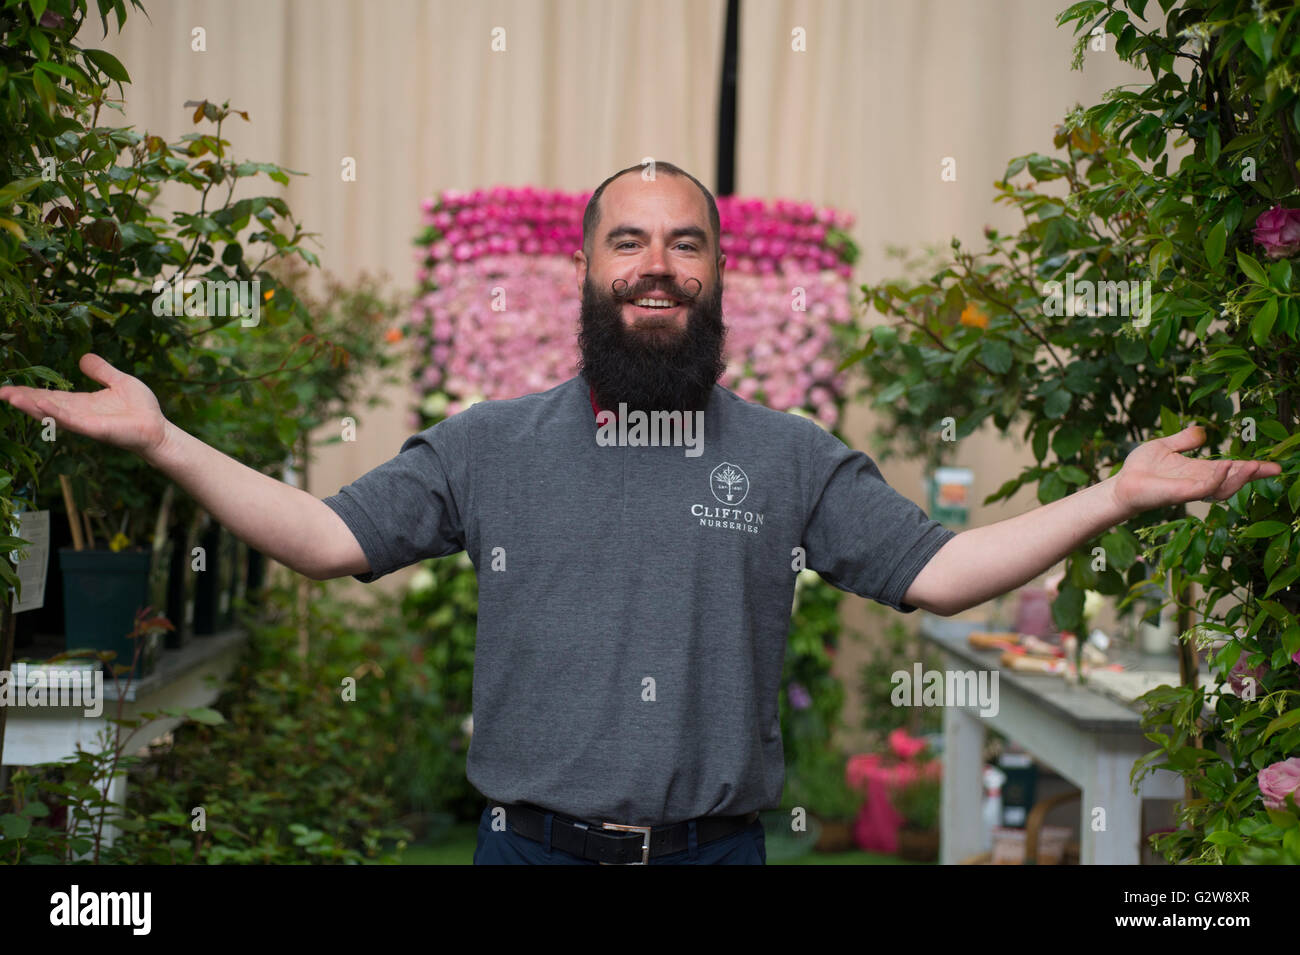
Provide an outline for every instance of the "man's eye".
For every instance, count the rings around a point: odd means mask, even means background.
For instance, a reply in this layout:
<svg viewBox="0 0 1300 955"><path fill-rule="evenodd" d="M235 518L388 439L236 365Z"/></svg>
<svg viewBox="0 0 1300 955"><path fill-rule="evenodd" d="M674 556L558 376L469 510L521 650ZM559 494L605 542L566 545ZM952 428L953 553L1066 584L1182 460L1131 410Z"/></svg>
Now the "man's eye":
<svg viewBox="0 0 1300 955"><path fill-rule="evenodd" d="M697 247L692 242L682 242L677 244L677 248L684 247L691 251L697 251ZM625 241L617 244L615 248L617 249L621 249L626 246L635 245L636 243L632 240L625 240Z"/></svg>

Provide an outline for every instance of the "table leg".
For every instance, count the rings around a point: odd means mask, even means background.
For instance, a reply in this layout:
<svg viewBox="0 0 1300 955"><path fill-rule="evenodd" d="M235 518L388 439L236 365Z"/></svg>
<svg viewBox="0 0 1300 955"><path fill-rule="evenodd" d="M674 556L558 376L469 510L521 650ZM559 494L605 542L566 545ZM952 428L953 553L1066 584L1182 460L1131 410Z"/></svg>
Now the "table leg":
<svg viewBox="0 0 1300 955"><path fill-rule="evenodd" d="M957 706L945 706L943 710L943 731L944 737L940 860L942 864L955 864L966 858L984 851L982 807L983 803L982 754L984 727L979 717Z"/></svg>
<svg viewBox="0 0 1300 955"><path fill-rule="evenodd" d="M124 814L127 795L127 775L123 773L110 781L107 793L108 798L114 805L117 811ZM119 830L109 822L105 821L103 843L106 847L113 844L119 834Z"/></svg>
<svg viewBox="0 0 1300 955"><path fill-rule="evenodd" d="M1082 787L1081 810L1081 840L1080 865L1105 864L1140 865L1141 813L1141 797L1134 795L1128 779L1137 755L1128 751L1110 751L1101 747L1096 755L1092 784Z"/></svg>

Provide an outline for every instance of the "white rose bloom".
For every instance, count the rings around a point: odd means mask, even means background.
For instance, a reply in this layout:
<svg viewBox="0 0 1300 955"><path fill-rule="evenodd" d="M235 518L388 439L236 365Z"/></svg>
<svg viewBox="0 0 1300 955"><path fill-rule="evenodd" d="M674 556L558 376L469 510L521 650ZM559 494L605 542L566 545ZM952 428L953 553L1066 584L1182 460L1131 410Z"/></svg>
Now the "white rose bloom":
<svg viewBox="0 0 1300 955"><path fill-rule="evenodd" d="M1085 600L1082 615L1085 620L1091 620L1100 610L1104 604L1104 598L1100 593L1089 589L1085 594Z"/></svg>
<svg viewBox="0 0 1300 955"><path fill-rule="evenodd" d="M431 590L435 584L435 579L433 573L427 568L420 568L412 577L409 586L410 593L422 593Z"/></svg>
<svg viewBox="0 0 1300 955"><path fill-rule="evenodd" d="M438 416L444 414L448 405L449 400L446 394L440 391L435 391L427 395L421 405L421 409L427 416Z"/></svg>

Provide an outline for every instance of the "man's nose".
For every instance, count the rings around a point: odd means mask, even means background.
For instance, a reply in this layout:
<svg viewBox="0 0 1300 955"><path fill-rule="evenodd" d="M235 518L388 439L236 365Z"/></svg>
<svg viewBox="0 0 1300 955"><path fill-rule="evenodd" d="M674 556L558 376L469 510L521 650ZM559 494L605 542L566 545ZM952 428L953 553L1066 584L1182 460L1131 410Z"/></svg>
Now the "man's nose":
<svg viewBox="0 0 1300 955"><path fill-rule="evenodd" d="M648 275L664 275L669 273L668 261L665 246L653 242L647 247L647 251L642 263L642 273Z"/></svg>

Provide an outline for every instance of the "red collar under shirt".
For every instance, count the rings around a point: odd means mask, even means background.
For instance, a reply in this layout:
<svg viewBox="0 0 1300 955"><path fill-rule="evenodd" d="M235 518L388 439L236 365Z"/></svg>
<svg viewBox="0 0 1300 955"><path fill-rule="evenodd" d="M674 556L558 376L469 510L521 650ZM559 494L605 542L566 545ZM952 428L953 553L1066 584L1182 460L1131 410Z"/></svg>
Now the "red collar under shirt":
<svg viewBox="0 0 1300 955"><path fill-rule="evenodd" d="M598 403L595 395L594 388L589 385L589 393L591 404L593 409L593 413L597 418L602 410L610 410L601 408ZM611 411L612 415L617 413Z"/></svg>

